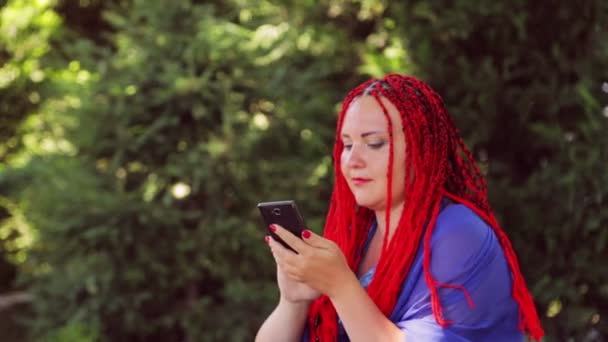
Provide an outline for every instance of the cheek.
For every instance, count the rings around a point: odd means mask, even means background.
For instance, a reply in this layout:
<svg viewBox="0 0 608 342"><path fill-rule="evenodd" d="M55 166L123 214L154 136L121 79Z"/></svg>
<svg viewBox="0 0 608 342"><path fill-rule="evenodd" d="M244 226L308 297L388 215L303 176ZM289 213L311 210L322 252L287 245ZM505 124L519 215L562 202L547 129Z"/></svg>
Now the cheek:
<svg viewBox="0 0 608 342"><path fill-rule="evenodd" d="M403 161L398 161L400 162L394 161L396 162L394 166L393 177L393 182L394 186L401 187L403 187L405 180L405 166L403 165Z"/></svg>
<svg viewBox="0 0 608 342"><path fill-rule="evenodd" d="M405 170L405 158L404 151L395 151L395 154L393 160L393 169L395 173L404 174Z"/></svg>
<svg viewBox="0 0 608 342"><path fill-rule="evenodd" d="M382 173L383 175L388 176L388 172L387 171L389 167L390 151L389 147L387 145L386 147L382 152L378 153L375 159L376 169L378 173Z"/></svg>
<svg viewBox="0 0 608 342"><path fill-rule="evenodd" d="M340 155L340 159L341 165L343 168L347 160L347 153L349 153L345 150L343 150Z"/></svg>
<svg viewBox="0 0 608 342"><path fill-rule="evenodd" d="M340 156L340 169L344 174L347 164L347 156L346 151L343 151Z"/></svg>
<svg viewBox="0 0 608 342"><path fill-rule="evenodd" d="M399 144L394 147L393 168L393 179L395 183L400 183L404 181L405 177L406 170L405 159L405 148L403 144Z"/></svg>

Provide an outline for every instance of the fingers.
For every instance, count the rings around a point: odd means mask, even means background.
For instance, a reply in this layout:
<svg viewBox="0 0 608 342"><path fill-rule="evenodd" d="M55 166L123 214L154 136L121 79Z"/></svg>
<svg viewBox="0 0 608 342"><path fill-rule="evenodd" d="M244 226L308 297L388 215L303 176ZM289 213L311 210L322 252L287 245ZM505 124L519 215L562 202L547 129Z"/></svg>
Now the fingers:
<svg viewBox="0 0 608 342"><path fill-rule="evenodd" d="M285 274L289 277L299 282L304 282L304 280L300 273L299 269L292 265L286 264L285 264L280 268L282 268Z"/></svg>
<svg viewBox="0 0 608 342"><path fill-rule="evenodd" d="M286 248L281 244L270 236L267 236L267 241L269 245L275 261L284 263L288 263L292 264L295 263L298 255Z"/></svg>
<svg viewBox="0 0 608 342"><path fill-rule="evenodd" d="M283 227L277 224L273 224L269 228L276 234L286 243L298 253L303 252L307 247L306 243L305 243L298 237Z"/></svg>
<svg viewBox="0 0 608 342"><path fill-rule="evenodd" d="M297 261L298 255L294 253L275 240L271 236L267 236L266 240L270 247L274 259L276 263L278 268L291 278L298 281L302 282L303 280L300 274L300 269L297 265L298 259Z"/></svg>
<svg viewBox="0 0 608 342"><path fill-rule="evenodd" d="M324 248L324 249L328 247L327 242L328 244L328 240L317 234L307 229L308 230L304 230L302 234L303 242L313 247L320 248Z"/></svg>

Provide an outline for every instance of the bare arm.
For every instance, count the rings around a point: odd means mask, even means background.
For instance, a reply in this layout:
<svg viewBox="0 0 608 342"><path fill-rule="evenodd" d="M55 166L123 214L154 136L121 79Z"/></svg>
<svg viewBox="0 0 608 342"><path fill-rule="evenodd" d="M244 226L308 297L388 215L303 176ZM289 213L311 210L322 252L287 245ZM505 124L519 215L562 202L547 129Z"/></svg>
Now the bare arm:
<svg viewBox="0 0 608 342"><path fill-rule="evenodd" d="M320 293L304 283L291 278L286 274L277 260L277 282L280 292L280 299L277 306L260 328L255 339L256 342L295 341L301 341L306 321L309 308L312 302L319 297ZM268 237L267 242L271 242ZM273 251L273 256L276 258Z"/></svg>
<svg viewBox="0 0 608 342"><path fill-rule="evenodd" d="M329 297L344 325L345 329L352 342L363 341L404 341L405 337L403 332L381 312L362 286L356 276L349 267L342 252L335 243L309 231L302 240L297 238L280 226L274 226L275 232L299 253L295 254L270 238L270 245L277 262L289 277L306 284Z"/></svg>
<svg viewBox="0 0 608 342"><path fill-rule="evenodd" d="M333 295L330 298L340 318L349 337L352 342L365 341L397 341L401 342L405 341L405 337L402 331L382 313L358 281L354 273L350 273L347 279L345 279L341 288Z"/></svg>
<svg viewBox="0 0 608 342"><path fill-rule="evenodd" d="M276 308L266 320L260 328L255 338L255 342L267 342L283 341L287 342L294 341L301 341L303 330L305 325L310 302L303 302L293 303L281 298Z"/></svg>

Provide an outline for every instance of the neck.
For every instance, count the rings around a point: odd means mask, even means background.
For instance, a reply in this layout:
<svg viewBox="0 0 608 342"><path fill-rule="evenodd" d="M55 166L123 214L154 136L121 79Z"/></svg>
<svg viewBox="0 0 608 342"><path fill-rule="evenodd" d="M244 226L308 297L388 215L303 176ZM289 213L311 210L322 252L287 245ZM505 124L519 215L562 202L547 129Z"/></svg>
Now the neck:
<svg viewBox="0 0 608 342"><path fill-rule="evenodd" d="M388 238L390 242L390 240L394 234L400 219L403 209L404 203L402 202L392 206L390 210L390 221L389 234ZM377 225L377 232L383 239L387 230L386 227L386 212L387 208L379 210L375 210L376 221Z"/></svg>

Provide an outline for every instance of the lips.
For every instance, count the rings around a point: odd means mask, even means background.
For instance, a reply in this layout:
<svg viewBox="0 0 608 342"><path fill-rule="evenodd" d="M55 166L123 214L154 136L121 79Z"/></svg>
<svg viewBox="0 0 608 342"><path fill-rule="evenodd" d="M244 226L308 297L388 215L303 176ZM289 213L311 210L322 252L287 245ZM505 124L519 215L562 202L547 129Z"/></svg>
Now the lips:
<svg viewBox="0 0 608 342"><path fill-rule="evenodd" d="M356 177L351 179L353 184L356 185L362 185L367 183L371 181L371 179L365 178Z"/></svg>

